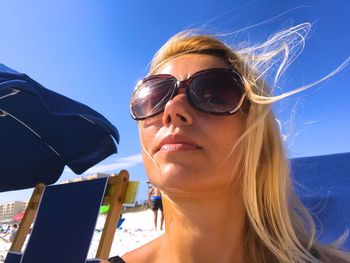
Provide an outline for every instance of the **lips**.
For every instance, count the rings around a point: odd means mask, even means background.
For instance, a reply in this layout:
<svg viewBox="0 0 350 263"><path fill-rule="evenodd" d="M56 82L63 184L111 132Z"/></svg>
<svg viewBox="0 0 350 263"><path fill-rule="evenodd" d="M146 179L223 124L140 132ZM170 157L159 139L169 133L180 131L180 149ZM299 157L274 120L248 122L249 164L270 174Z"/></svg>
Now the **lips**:
<svg viewBox="0 0 350 263"><path fill-rule="evenodd" d="M173 135L169 135L163 138L155 149L153 153L162 152L183 151L196 150L201 149L201 147L193 141L186 137L175 134Z"/></svg>

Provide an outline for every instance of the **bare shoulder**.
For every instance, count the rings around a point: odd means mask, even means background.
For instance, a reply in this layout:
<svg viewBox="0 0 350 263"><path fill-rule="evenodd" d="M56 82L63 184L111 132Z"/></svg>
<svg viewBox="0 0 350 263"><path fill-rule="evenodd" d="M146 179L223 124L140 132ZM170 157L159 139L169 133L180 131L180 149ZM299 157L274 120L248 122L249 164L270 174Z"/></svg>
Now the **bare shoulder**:
<svg viewBox="0 0 350 263"><path fill-rule="evenodd" d="M122 255L123 260L127 263L144 263L142 262L148 263L153 262L157 253L159 250L162 238L162 236L159 237L140 247L134 250L127 253L123 256Z"/></svg>

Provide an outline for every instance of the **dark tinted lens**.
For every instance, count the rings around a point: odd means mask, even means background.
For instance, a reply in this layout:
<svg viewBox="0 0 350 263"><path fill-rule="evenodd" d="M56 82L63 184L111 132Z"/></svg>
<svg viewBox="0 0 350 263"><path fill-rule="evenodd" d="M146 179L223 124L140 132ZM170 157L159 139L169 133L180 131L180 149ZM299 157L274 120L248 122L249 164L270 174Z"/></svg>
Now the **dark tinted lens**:
<svg viewBox="0 0 350 263"><path fill-rule="evenodd" d="M165 105L170 98L173 92L173 88L176 81L174 78L165 78L160 77L156 78L151 78L147 80L139 86L137 90L133 94L130 103L133 116L137 119L141 119L155 115L159 113L163 110Z"/></svg>
<svg viewBox="0 0 350 263"><path fill-rule="evenodd" d="M190 86L188 91L191 101L195 106L204 111L212 113L223 114L228 113L234 110L239 104L243 94L243 91L241 83L239 79L235 78L235 75L228 72L212 72L210 73L205 73L196 77L191 81Z"/></svg>

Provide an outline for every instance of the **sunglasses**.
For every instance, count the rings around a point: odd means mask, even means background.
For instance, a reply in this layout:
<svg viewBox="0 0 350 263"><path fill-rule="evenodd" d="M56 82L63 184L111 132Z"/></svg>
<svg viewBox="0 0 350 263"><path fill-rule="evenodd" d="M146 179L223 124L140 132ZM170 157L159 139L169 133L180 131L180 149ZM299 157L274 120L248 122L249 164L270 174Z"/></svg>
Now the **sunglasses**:
<svg viewBox="0 0 350 263"><path fill-rule="evenodd" d="M197 72L185 80L181 81L177 80L174 76L167 74L152 75L139 82L131 97L130 108L133 119L138 120L143 120L159 114L164 111L167 102L173 98L179 93L179 89L183 89L190 104L196 109L206 113L217 115L229 115L233 114L239 109L243 102L245 96L244 87L240 75L231 69L217 68L213 68Z"/></svg>

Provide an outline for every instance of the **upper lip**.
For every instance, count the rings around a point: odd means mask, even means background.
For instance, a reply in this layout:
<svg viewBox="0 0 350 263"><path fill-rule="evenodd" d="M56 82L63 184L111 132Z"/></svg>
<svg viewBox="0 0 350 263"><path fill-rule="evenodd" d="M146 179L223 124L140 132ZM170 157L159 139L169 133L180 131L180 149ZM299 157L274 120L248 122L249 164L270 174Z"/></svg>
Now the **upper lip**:
<svg viewBox="0 0 350 263"><path fill-rule="evenodd" d="M182 135L178 134L170 134L161 139L159 143L157 145L153 152L154 153L158 152L162 147L163 146L167 144L181 144L179 143L189 144L194 146L198 148L202 148L199 145L192 140Z"/></svg>

